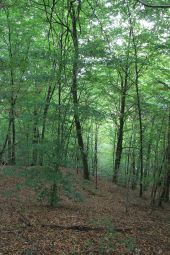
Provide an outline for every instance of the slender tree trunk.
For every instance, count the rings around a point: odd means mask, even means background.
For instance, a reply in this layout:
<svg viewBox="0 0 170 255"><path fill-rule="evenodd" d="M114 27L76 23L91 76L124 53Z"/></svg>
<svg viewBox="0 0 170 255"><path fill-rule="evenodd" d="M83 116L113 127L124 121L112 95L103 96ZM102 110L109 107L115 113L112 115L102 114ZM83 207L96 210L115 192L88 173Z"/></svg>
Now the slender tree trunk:
<svg viewBox="0 0 170 255"><path fill-rule="evenodd" d="M79 149L77 143L77 139L75 136L74 145L74 152L75 156L74 154L73 159L75 162L76 173L79 174Z"/></svg>
<svg viewBox="0 0 170 255"><path fill-rule="evenodd" d="M75 7L73 2L70 2L71 8L72 28L72 36L74 48L74 57L73 61L72 78L72 88L71 90L73 98L74 110L74 118L77 136L78 143L82 159L83 167L83 174L85 179L89 179L89 175L88 164L87 156L84 145L82 133L82 129L79 116L79 106L77 92L77 85L78 67L79 53L78 44L77 25L79 17L78 16L76 13ZM78 13L78 8L77 11Z"/></svg>
<svg viewBox="0 0 170 255"><path fill-rule="evenodd" d="M113 155L112 153L113 157L112 160L113 158L113 173L114 175L115 164L114 166L115 162L115 154L116 146L117 132L116 128L115 127L115 131L113 143Z"/></svg>
<svg viewBox="0 0 170 255"><path fill-rule="evenodd" d="M156 139L157 137L156 141L154 153L155 153L154 155L153 170L153 184L151 192L151 205L153 206L155 203L156 196L157 194L158 188L161 184L161 175L163 167L165 160L165 156L166 152L164 153L163 160L160 160L159 156L160 152L159 150L161 138L162 131L163 129L163 125L165 117L163 116L162 120L162 124L160 128L157 132ZM163 139L164 141L166 140L166 136L165 134Z"/></svg>
<svg viewBox="0 0 170 255"><path fill-rule="evenodd" d="M38 124L37 115L37 110L35 107L33 114L34 119L33 126L33 141L32 139L33 146L32 161L32 165L37 165L38 159L38 150L37 146L38 148L39 136Z"/></svg>
<svg viewBox="0 0 170 255"><path fill-rule="evenodd" d="M66 134L65 141L63 151L65 161L67 158L69 149L68 151L68 149L70 141L70 139L74 125L74 120L72 120L70 127L68 129L67 136ZM62 124L62 128L61 128L63 131L63 122ZM64 136L63 133L62 136Z"/></svg>
<svg viewBox="0 0 170 255"><path fill-rule="evenodd" d="M11 121L9 117L9 119L8 128L4 143L3 144L2 148L0 152L0 162L3 161L3 155L7 146L8 146L8 143L10 134L11 126ZM8 164L11 159L11 153L8 153Z"/></svg>
<svg viewBox="0 0 170 255"><path fill-rule="evenodd" d="M120 169L120 165L122 154L122 149L123 141L124 131L125 113L126 95L128 83L128 67L127 67L125 75L125 81L122 80L122 85L121 104L120 112L119 123L117 138L116 153L115 160L114 173L113 178L113 182L117 182L119 170Z"/></svg>
<svg viewBox="0 0 170 255"><path fill-rule="evenodd" d="M89 160L89 168L92 175L94 176L93 173L93 149L94 151L93 146L93 123L91 122L90 134L89 149L89 156L88 154Z"/></svg>
<svg viewBox="0 0 170 255"><path fill-rule="evenodd" d="M11 164L12 153L11 144L12 144L11 139L11 130L9 130L8 137L8 143L7 141L8 145L8 164Z"/></svg>
<svg viewBox="0 0 170 255"><path fill-rule="evenodd" d="M167 202L169 202L170 200L169 196L170 188L170 106L169 108L168 124L167 141L167 147L165 153L166 154L165 157L165 175L164 179L163 188L160 198L159 205L161 205L162 201Z"/></svg>
<svg viewBox="0 0 170 255"><path fill-rule="evenodd" d="M144 137L143 132L142 112L141 106L141 102L139 88L139 78L138 61L138 55L136 42L131 19L130 17L130 23L132 27L132 39L134 48L135 66L135 84L136 90L137 102L138 114L139 122L139 126L140 144L140 187L139 196L142 197L143 193L143 174L144 170L143 161L143 141Z"/></svg>
<svg viewBox="0 0 170 255"><path fill-rule="evenodd" d="M95 136L94 151L94 166L95 178L95 182L96 188L97 190L98 184L98 135L99 127L97 123L96 122L95 129Z"/></svg>
<svg viewBox="0 0 170 255"><path fill-rule="evenodd" d="M131 163L131 170L132 168L131 173L131 186L132 190L135 190L136 189L137 181L136 165L136 157L135 153L136 155L135 151L136 137L135 129L135 125L134 124L133 133L133 140L132 144L133 144L132 156Z"/></svg>
<svg viewBox="0 0 170 255"><path fill-rule="evenodd" d="M43 118L42 129L41 138L41 142L43 142L45 137L46 123L47 116L50 103L51 97L52 99L52 93L53 95L52 90L53 92L51 85L48 87L47 97L46 98L45 105L43 113Z"/></svg>
<svg viewBox="0 0 170 255"><path fill-rule="evenodd" d="M132 190L135 190L136 186L136 162L135 157L135 153L133 150L132 157L132 185L131 183Z"/></svg>
<svg viewBox="0 0 170 255"><path fill-rule="evenodd" d="M16 162L16 151L15 149L16 145L15 147L16 141L16 135L15 122L14 107L12 109L12 148L11 146L12 150L12 156L11 160L12 164L15 164Z"/></svg>
<svg viewBox="0 0 170 255"><path fill-rule="evenodd" d="M10 105L10 109L9 116L11 124L11 126L10 124L11 130L9 131L8 144L8 156L12 155L11 156L11 158L7 160L9 160L11 164L15 164L16 160L16 158L15 153L16 155L15 148L16 139L15 122L15 102L16 102L14 94L14 89L15 91L14 84L14 73L13 66L12 61L13 63L13 56L12 43L11 32L12 34L11 28L9 16L9 11L7 11L7 15L8 33L9 51L9 56L11 65L10 68L10 78L11 88ZM9 151L10 149L10 153Z"/></svg>
<svg viewBox="0 0 170 255"><path fill-rule="evenodd" d="M128 44L127 48L126 57L126 61L125 68L122 68L124 74L124 78L120 73L121 81L121 102L120 109L119 124L117 136L116 154L115 159L114 173L113 178L113 182L117 183L119 171L120 170L120 166L122 155L123 141L124 131L125 115L126 97L128 89L128 85L129 67L129 55L130 51L131 35L132 32L130 28L129 33Z"/></svg>
<svg viewBox="0 0 170 255"><path fill-rule="evenodd" d="M138 74L136 73L137 77L136 75L136 90L137 98L138 112L139 120L140 136L140 190L139 194L141 198L143 194L143 130L142 115L140 99L138 84Z"/></svg>
<svg viewBox="0 0 170 255"><path fill-rule="evenodd" d="M166 153L165 151L163 159L159 168L157 171L158 173L157 177L152 188L151 195L151 205L154 205L155 203L155 201L157 193L159 187L162 186L161 180L161 176L163 171L163 166L164 168L165 162ZM162 203L162 196L160 195L158 199L159 199L158 204L160 207Z"/></svg>
<svg viewBox="0 0 170 255"><path fill-rule="evenodd" d="M42 147L43 145L45 137L46 125L46 124L48 112L51 100L55 90L55 85L52 89L51 84L48 88L47 96L46 97L44 109L43 113L42 122L42 127L41 138L40 140ZM39 160L40 165L43 165L43 159L44 151L41 151L40 157Z"/></svg>
<svg viewBox="0 0 170 255"><path fill-rule="evenodd" d="M153 137L152 133L153 135L154 126L155 116L152 120L152 124L150 132L150 136L149 134L150 138L148 144L146 159L146 162L144 170L144 189L148 188L146 186L146 180L148 175L149 177L150 165L151 152L152 150L151 151L152 147Z"/></svg>
<svg viewBox="0 0 170 255"><path fill-rule="evenodd" d="M168 140L167 148L167 152L166 159L167 163L166 172L166 178L165 193L165 201L168 202L170 201L169 195L170 187L170 105L169 108L169 112L168 127L168 131L167 142Z"/></svg>
<svg viewBox="0 0 170 255"><path fill-rule="evenodd" d="M129 174L130 170L129 172L130 162L131 148L132 144L133 132L130 137L130 140L128 144L129 146L127 154L127 160L126 169L126 173L127 179L128 177L130 173ZM132 124L132 128L133 130L133 126Z"/></svg>
<svg viewBox="0 0 170 255"><path fill-rule="evenodd" d="M57 150L58 160L57 160L59 165L61 165L62 164L64 147L64 137L62 134L63 131L62 130L64 127L64 117L63 120L63 125L62 123L61 102L62 104L62 79L63 61L63 31L60 36L59 45L60 50L59 61L58 79L58 107L57 111L58 117L57 137Z"/></svg>

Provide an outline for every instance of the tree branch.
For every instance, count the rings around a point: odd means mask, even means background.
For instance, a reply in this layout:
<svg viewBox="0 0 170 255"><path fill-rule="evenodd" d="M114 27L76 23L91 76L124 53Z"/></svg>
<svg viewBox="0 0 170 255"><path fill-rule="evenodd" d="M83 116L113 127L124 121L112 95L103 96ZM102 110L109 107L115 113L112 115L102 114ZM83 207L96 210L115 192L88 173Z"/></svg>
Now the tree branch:
<svg viewBox="0 0 170 255"><path fill-rule="evenodd" d="M152 4L142 0L138 0L138 2L139 2L143 5L147 7L154 8L170 8L170 4Z"/></svg>

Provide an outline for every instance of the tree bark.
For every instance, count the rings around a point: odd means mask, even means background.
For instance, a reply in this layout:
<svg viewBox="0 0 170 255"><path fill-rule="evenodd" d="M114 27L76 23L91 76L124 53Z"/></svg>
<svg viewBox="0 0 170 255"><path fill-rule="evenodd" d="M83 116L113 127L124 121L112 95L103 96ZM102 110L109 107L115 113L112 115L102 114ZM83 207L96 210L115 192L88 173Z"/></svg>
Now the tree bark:
<svg viewBox="0 0 170 255"><path fill-rule="evenodd" d="M169 108L168 125L167 141L167 145L165 158L165 173L163 188L160 198L159 205L161 205L163 201L165 202L169 202L170 200L169 196L170 188L170 106Z"/></svg>
<svg viewBox="0 0 170 255"><path fill-rule="evenodd" d="M143 131L142 112L141 105L141 101L139 89L139 76L138 59L138 53L137 48L134 31L132 22L131 18L131 14L129 12L129 20L131 28L132 34L132 39L134 50L134 55L135 61L134 65L135 79L135 83L137 102L138 114L139 122L139 126L140 144L140 152L139 156L140 160L140 187L139 196L142 197L143 193L143 174L144 170L143 163L143 142L144 138Z"/></svg>
<svg viewBox="0 0 170 255"><path fill-rule="evenodd" d="M95 136L94 151L94 164L95 180L95 184L97 190L98 187L98 131L99 127L97 123L96 122L95 129Z"/></svg>
<svg viewBox="0 0 170 255"><path fill-rule="evenodd" d="M37 165L38 159L38 148L37 148L39 140L39 134L38 125L37 114L37 110L35 106L34 110L33 115L34 120L33 118L33 138L32 142L33 146L32 159L32 165Z"/></svg>
<svg viewBox="0 0 170 255"><path fill-rule="evenodd" d="M7 11L7 15L8 33L9 51L9 56L11 65L10 66L10 80L11 88L10 103L9 122L11 123L8 138L8 159L9 163L14 164L15 164L16 160L16 156L15 147L16 139L15 120L15 106L16 100L14 94L14 90L15 90L14 86L15 86L14 80L14 76L13 63L12 65L13 59L12 41L11 36L11 27L9 17L9 11Z"/></svg>
<svg viewBox="0 0 170 255"><path fill-rule="evenodd" d="M74 50L73 64L72 73L72 86L71 90L73 99L74 111L74 119L76 130L78 143L82 159L83 167L83 174L85 179L89 179L89 173L87 156L84 145L82 133L82 129L80 120L79 115L79 105L77 93L77 89L78 81L77 77L78 73L78 67L79 53L77 28L78 18L79 20L78 14L76 14L75 7L73 2L70 2L71 11L72 25L72 35ZM79 5L77 8L77 12L78 12Z"/></svg>
<svg viewBox="0 0 170 255"><path fill-rule="evenodd" d="M115 161L114 169L113 182L117 183L119 170L120 169L120 165L122 154L122 149L123 141L124 131L125 113L126 95L128 84L128 67L126 67L125 78L124 82L122 79L121 84L122 89L121 100L121 107L120 111L119 124L117 138L116 152Z"/></svg>

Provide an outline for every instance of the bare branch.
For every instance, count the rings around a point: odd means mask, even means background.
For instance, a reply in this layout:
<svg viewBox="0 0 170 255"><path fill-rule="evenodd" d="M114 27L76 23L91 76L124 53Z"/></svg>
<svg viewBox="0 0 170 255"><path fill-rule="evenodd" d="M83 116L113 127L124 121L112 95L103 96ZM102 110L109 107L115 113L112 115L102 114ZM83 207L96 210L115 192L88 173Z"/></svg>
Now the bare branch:
<svg viewBox="0 0 170 255"><path fill-rule="evenodd" d="M164 86L168 89L170 89L170 85L162 81L158 80L158 83Z"/></svg>
<svg viewBox="0 0 170 255"><path fill-rule="evenodd" d="M140 2L142 4L147 7L154 8L170 8L170 4L155 4L149 3L145 1L141 0L138 0L138 2Z"/></svg>

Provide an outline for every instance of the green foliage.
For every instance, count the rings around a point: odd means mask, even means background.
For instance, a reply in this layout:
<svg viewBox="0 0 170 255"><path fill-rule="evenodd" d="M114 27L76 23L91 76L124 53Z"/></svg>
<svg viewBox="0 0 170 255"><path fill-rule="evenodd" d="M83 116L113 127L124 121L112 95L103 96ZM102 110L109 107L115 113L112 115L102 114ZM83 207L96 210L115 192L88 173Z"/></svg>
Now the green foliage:
<svg viewBox="0 0 170 255"><path fill-rule="evenodd" d="M10 197L15 195L15 191L19 191L25 188L30 188L36 192L37 198L39 202L50 205L54 207L61 201L63 196L65 196L77 202L84 202L84 197L81 193L77 191L74 182L74 180L71 174L63 174L62 172L51 167L32 167L22 168L16 171L14 167L6 167L3 171L3 175L17 177L20 179L20 184L16 184L15 190L14 189L4 193L4 195Z"/></svg>
<svg viewBox="0 0 170 255"><path fill-rule="evenodd" d="M64 195L76 201L83 201L83 197L82 197L81 193L77 192L74 186L73 180L70 175L68 175L62 174L62 172L53 168L43 168L41 169L31 169L27 171L24 185L28 186L32 188L37 192L38 198L41 202L44 202L51 205L52 206L57 206L62 196L63 195Z"/></svg>
<svg viewBox="0 0 170 255"><path fill-rule="evenodd" d="M89 168L93 169L94 153L94 126L97 122L99 126L98 145L98 174L111 179L113 175L120 124L120 118L122 114L124 121L121 158L118 183L125 186L130 175L134 177L129 179L131 183L139 184L140 176L140 166L139 149L140 139L138 113L138 104L136 96L136 67L139 75L138 83L143 127L143 151L144 165L147 175L142 182L146 187L150 187L155 181L155 170L157 177L162 167L166 144L168 111L170 102L169 77L170 63L168 54L169 42L168 10L156 10L141 8L140 4L133 1L122 2L114 1L82 1L77 25L78 49L76 78L77 88L78 107L74 105L72 98L73 68L73 57L75 53L74 42L72 32L72 24L69 6L70 1L60 0L53 5L53 1L49 1L45 8L37 1L29 2L22 0L1 8L0 27L1 40L0 45L1 54L0 61L0 134L0 151L5 162L11 163L12 147L15 152L15 162L19 165L42 165L54 168L59 165L82 168L81 154L79 150L74 125L74 114L78 115L82 129L84 148L88 155ZM61 176L50 170L41 174L41 180L37 187L41 186L41 198L52 196L52 186L56 184L56 192L67 186ZM81 200L81 195L70 190L66 192L68 196L75 196L75 200ZM125 112L121 113L121 101L123 93L125 94ZM32 184L27 181L29 186L35 187L40 174L36 177L32 176ZM126 91L122 91L126 80L127 84ZM75 1L74 8L76 8L79 1ZM59 200L58 195L54 199ZM162 182L162 175L159 176Z"/></svg>
<svg viewBox="0 0 170 255"><path fill-rule="evenodd" d="M6 166L3 168L2 166L1 170L0 170L3 175L8 176L19 176L22 174L20 172L16 171L18 168L18 166Z"/></svg>

